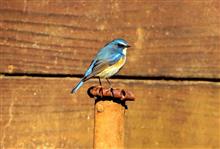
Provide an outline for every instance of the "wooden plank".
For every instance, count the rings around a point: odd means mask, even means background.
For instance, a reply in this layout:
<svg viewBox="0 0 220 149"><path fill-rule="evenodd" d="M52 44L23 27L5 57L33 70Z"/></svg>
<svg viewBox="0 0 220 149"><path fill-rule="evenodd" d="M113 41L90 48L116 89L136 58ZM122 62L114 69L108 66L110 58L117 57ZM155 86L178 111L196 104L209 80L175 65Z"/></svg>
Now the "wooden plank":
<svg viewBox="0 0 220 149"><path fill-rule="evenodd" d="M0 82L1 104L1 148L5 147L6 148L88 148L92 146L93 128L93 101L85 98L85 97L80 100L75 97L79 96L70 96L69 91L70 87L67 83L68 81L64 79L24 78L2 78Z"/></svg>
<svg viewBox="0 0 220 149"><path fill-rule="evenodd" d="M220 78L220 56L219 52L220 34L220 3L218 0L206 1L177 1L173 0L167 1L113 1L115 2L107 1L94 2L54 0L41 1L35 0L26 1L18 0L8 1L0 0L0 72L5 73L34 73L83 74L98 50L107 42L115 38L121 37L125 39L133 46L128 52L128 61L125 67L120 74L134 76L158 76L191 77Z"/></svg>
<svg viewBox="0 0 220 149"><path fill-rule="evenodd" d="M68 78L47 78L15 77L0 77L1 117L1 129L2 135L0 135L1 147L10 148L91 148L93 140L93 105L94 101L88 98L86 91L88 87L99 82L96 80L92 80L84 85L76 94L70 94L71 87L80 79ZM136 101L128 103L128 110L126 114L126 132L125 136L126 144L126 148L190 148L220 148L220 83L199 82L177 81L158 81L112 80L114 86L130 90L136 95Z"/></svg>

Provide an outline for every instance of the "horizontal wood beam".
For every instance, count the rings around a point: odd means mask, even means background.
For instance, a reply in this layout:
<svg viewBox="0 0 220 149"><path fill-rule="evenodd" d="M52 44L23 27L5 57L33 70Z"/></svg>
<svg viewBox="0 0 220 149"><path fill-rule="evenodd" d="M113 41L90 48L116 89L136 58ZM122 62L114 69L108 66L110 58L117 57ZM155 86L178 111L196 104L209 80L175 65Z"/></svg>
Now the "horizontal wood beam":
<svg viewBox="0 0 220 149"><path fill-rule="evenodd" d="M0 135L1 147L10 148L35 148L39 147L64 148L91 148L93 143L93 111L94 100L90 99L86 93L88 88L92 85L98 85L98 80L92 80L88 82L75 94L70 94L71 88L80 80L73 78L47 78L15 77L1 77L0 80L0 107L1 111L0 115L1 119L0 128L3 135ZM113 87L126 89L132 91L135 95L136 101L127 105L129 109L126 113L125 124L125 147L128 148L185 148L219 148L220 113L220 83L180 81L153 81L131 80L111 80ZM107 82L104 86L108 86Z"/></svg>
<svg viewBox="0 0 220 149"><path fill-rule="evenodd" d="M120 75L139 76L160 76L183 77L216 78L220 78L220 33L219 29L220 21L220 3L218 0L208 1L178 1L172 0L168 2L160 1L135 2L131 1L125 2L120 1L110 2L103 1L98 3L94 2L66 1L28 1L15 0L11 1L0 1L0 72L5 73L23 73L66 74L83 74L89 65L94 56L101 47L111 40L118 37L126 39L132 47L128 51L128 56L126 65L120 73Z"/></svg>

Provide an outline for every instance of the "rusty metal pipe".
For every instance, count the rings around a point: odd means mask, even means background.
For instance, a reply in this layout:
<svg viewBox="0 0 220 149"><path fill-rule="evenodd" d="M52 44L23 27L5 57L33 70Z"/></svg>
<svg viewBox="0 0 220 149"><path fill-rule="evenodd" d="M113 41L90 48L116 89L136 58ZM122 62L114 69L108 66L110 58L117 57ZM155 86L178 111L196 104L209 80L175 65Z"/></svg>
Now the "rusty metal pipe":
<svg viewBox="0 0 220 149"><path fill-rule="evenodd" d="M134 96L131 92L123 90L117 89L113 89L103 88L100 86L94 86L88 89L88 94L91 98L95 98L95 110L94 115L95 113L94 127L95 125L94 132L94 149L105 149L120 148L120 149L124 148L124 128L125 112L126 106L125 102L128 101L132 101L134 100Z"/></svg>

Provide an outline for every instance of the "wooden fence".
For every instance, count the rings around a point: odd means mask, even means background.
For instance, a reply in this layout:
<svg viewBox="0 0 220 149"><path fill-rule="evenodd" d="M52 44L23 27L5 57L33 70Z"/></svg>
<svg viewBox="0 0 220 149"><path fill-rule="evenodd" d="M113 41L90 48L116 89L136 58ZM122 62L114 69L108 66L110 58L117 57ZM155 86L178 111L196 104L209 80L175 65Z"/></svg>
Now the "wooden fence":
<svg viewBox="0 0 220 149"><path fill-rule="evenodd" d="M138 0L118 1L99 1L41 0L0 0L0 101L0 127L1 131L0 140L1 148L69 148L92 148L93 140L93 109L94 101L89 98L85 91L92 85L98 84L98 80L91 80L82 87L77 94L70 94L71 89L81 77L98 50L107 42L118 37L126 39L132 46L129 50L126 65L113 81L113 87L128 89L135 93L137 101L128 104L129 109L126 114L126 127L125 142L126 148L136 149L155 148L220 148L220 8L220 1L216 0L184 0L180 1L172 0L165 1L161 0L152 0L146 1Z"/></svg>

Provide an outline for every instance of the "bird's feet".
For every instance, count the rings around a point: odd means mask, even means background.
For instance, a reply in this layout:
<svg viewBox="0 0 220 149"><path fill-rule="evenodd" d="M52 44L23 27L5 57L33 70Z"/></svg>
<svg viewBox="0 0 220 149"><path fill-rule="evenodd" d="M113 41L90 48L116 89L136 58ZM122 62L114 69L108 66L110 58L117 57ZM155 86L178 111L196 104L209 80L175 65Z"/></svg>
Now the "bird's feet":
<svg viewBox="0 0 220 149"><path fill-rule="evenodd" d="M99 93L101 98L107 95L108 94L109 96L109 93L106 92L110 92L112 98L113 96L114 98L114 89L112 88L106 89L101 86L100 85Z"/></svg>
<svg viewBox="0 0 220 149"><path fill-rule="evenodd" d="M104 95L103 87L101 85L100 88L99 92L101 96L100 95L101 99Z"/></svg>
<svg viewBox="0 0 220 149"><path fill-rule="evenodd" d="M108 90L111 92L112 97L114 97L114 89L112 87Z"/></svg>

